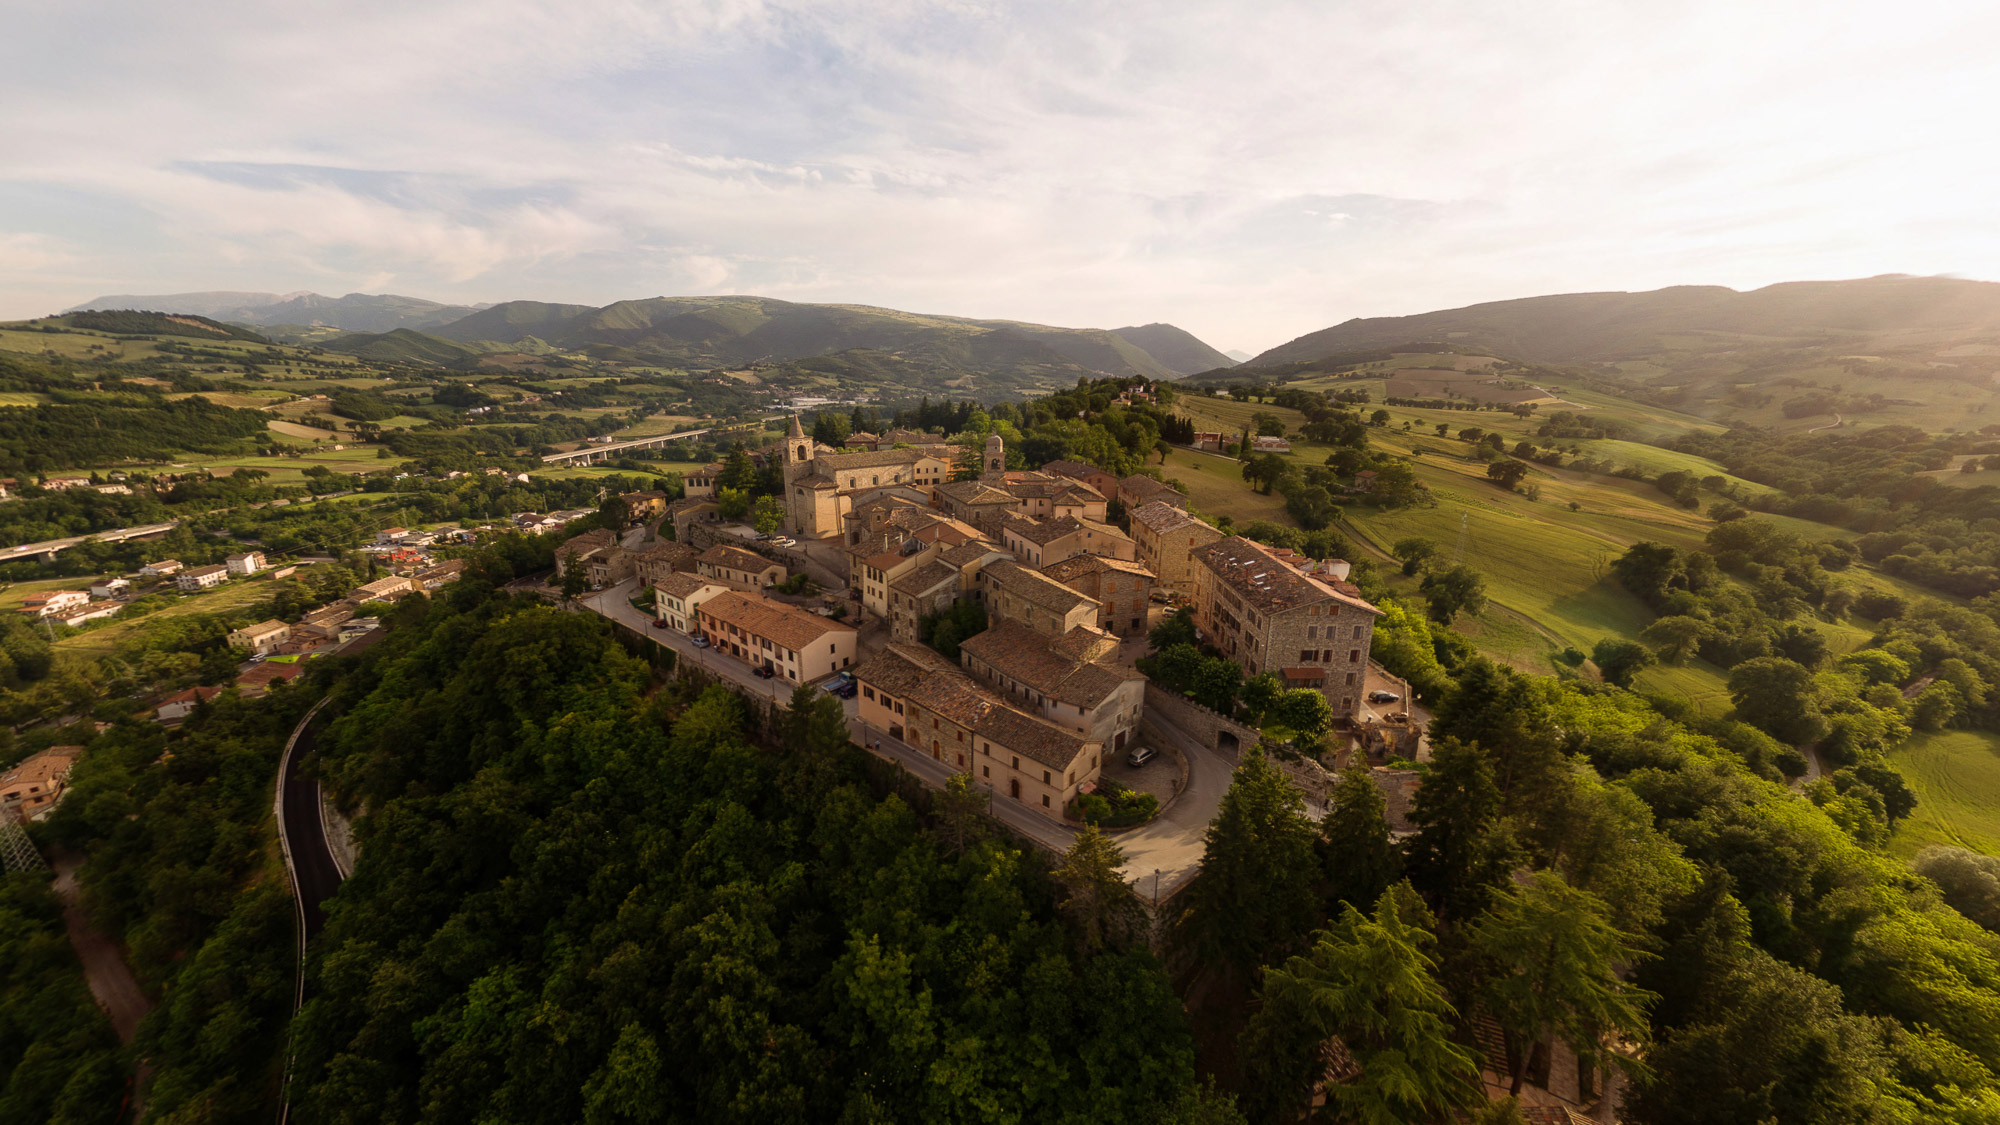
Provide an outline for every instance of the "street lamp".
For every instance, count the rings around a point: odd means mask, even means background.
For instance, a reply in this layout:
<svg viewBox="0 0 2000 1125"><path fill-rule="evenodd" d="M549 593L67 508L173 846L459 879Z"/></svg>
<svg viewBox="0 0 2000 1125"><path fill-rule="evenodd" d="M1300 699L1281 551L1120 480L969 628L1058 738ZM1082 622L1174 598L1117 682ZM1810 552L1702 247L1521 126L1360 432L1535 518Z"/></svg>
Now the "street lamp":
<svg viewBox="0 0 2000 1125"><path fill-rule="evenodd" d="M1154 910L1157 911L1159 899L1159 883L1160 869L1156 868L1153 874L1153 892L1152 897Z"/></svg>

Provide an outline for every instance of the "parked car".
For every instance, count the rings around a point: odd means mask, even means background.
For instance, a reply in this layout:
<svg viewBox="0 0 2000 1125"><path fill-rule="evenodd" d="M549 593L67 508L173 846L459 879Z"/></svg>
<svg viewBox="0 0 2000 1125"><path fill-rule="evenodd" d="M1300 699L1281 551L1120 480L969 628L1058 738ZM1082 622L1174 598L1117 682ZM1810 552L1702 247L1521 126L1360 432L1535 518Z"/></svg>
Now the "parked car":
<svg viewBox="0 0 2000 1125"><path fill-rule="evenodd" d="M659 629L670 628L670 622L663 618L656 618L653 623L653 627Z"/></svg>
<svg viewBox="0 0 2000 1125"><path fill-rule="evenodd" d="M851 698L858 692L858 686L851 673L843 671L838 673L823 684L822 689L829 693L841 698Z"/></svg>
<svg viewBox="0 0 2000 1125"><path fill-rule="evenodd" d="M1400 701L1401 697L1398 693L1385 690L1378 689L1370 692L1367 697L1368 701L1375 703L1392 703Z"/></svg>
<svg viewBox="0 0 2000 1125"><path fill-rule="evenodd" d="M1159 751L1155 748L1148 746L1139 746L1130 751L1127 756L1128 765L1135 768L1143 766L1158 756Z"/></svg>
<svg viewBox="0 0 2000 1125"><path fill-rule="evenodd" d="M755 675L763 679L773 679L776 673L770 665L759 665L754 670Z"/></svg>
<svg viewBox="0 0 2000 1125"><path fill-rule="evenodd" d="M699 649L705 649L711 647L710 642L705 636L696 636L693 640L694 646Z"/></svg>

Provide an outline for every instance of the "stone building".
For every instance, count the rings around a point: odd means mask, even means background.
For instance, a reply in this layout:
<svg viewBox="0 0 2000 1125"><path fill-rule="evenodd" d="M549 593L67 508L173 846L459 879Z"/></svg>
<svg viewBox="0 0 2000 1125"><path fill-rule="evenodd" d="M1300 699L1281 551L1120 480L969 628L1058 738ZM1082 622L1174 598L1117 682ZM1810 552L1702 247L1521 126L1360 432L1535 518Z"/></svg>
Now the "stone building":
<svg viewBox="0 0 2000 1125"><path fill-rule="evenodd" d="M889 582L889 619L894 640L914 643L918 640L921 618L946 610L959 597L959 570L935 559L907 572Z"/></svg>
<svg viewBox="0 0 2000 1125"><path fill-rule="evenodd" d="M1064 516L1043 520L1015 516L1005 520L1001 527L1000 543L1025 564L1039 568L1066 559L1086 554L1095 554L1128 561L1136 559L1136 548L1132 539L1111 525Z"/></svg>
<svg viewBox="0 0 2000 1125"><path fill-rule="evenodd" d="M864 741L878 737L875 731L928 755L991 792L995 801L1015 801L1060 821L1071 801L1100 777L1104 745L1015 707L934 652L916 645L890 643L882 653L854 669Z"/></svg>
<svg viewBox="0 0 2000 1125"><path fill-rule="evenodd" d="M1077 628L1093 629L1100 609L1097 601L1017 561L1003 560L986 564L979 572L978 582L990 622L1009 620L1020 622L1034 632L1060 637Z"/></svg>
<svg viewBox="0 0 2000 1125"><path fill-rule="evenodd" d="M1256 541L1234 536L1198 549L1193 554L1195 623L1204 641L1242 666L1248 676L1270 671L1281 674L1290 686L1309 686L1323 689L1338 716L1351 717L1357 712L1365 682L1374 621L1382 614L1350 584L1305 574Z"/></svg>
<svg viewBox="0 0 2000 1125"><path fill-rule="evenodd" d="M1117 649L1116 641L1092 629L1077 629L1058 637L1038 633L1014 620L1003 620L961 643L961 660L966 670L1016 705L1053 724L1100 742L1114 754L1136 739L1144 708L1146 677L1134 669L1111 661Z"/></svg>
<svg viewBox="0 0 2000 1125"><path fill-rule="evenodd" d="M696 557L696 572L703 576L719 581L737 590L754 592L786 581L789 572L783 565L748 550L719 543Z"/></svg>
<svg viewBox="0 0 2000 1125"><path fill-rule="evenodd" d="M844 516L856 503L878 489L896 485L931 487L945 483L951 471L950 447L893 449L845 454L809 440L794 415L784 447L784 478L788 525L804 538L825 539L842 534Z"/></svg>
<svg viewBox="0 0 2000 1125"><path fill-rule="evenodd" d="M1044 566L1042 573L1097 601L1101 608L1095 625L1106 632L1123 636L1145 633L1155 575L1140 563L1095 555L1081 555Z"/></svg>
<svg viewBox="0 0 2000 1125"><path fill-rule="evenodd" d="M1194 580L1191 558L1194 551L1224 538L1222 533L1184 510L1156 500L1133 510L1130 517L1131 534L1136 548L1136 560L1153 572L1159 587L1180 594L1193 594Z"/></svg>

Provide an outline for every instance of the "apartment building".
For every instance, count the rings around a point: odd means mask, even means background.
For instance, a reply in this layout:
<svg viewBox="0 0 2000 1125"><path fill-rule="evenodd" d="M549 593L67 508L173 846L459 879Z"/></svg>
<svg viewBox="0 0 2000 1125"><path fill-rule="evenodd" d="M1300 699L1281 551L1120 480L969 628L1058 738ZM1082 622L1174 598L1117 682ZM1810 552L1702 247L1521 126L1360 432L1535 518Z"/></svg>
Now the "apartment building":
<svg viewBox="0 0 2000 1125"><path fill-rule="evenodd" d="M922 566L910 570L889 582L889 617L892 638L900 641L915 642L919 639L921 618L942 612L950 607L960 594L960 571L956 568L936 558Z"/></svg>
<svg viewBox="0 0 2000 1125"><path fill-rule="evenodd" d="M273 619L231 631L225 639L230 647L244 649L257 656L270 656L292 636L292 628L284 622Z"/></svg>
<svg viewBox="0 0 2000 1125"><path fill-rule="evenodd" d="M1034 631L1016 621L1004 620L961 642L961 662L966 670L1022 710L1117 752L1136 739L1143 712L1146 677L1135 669L1114 663L1117 641L1091 629L1078 629L1057 638Z"/></svg>
<svg viewBox="0 0 2000 1125"><path fill-rule="evenodd" d="M1374 622L1382 613L1347 582L1306 574L1262 544L1234 536L1199 549L1193 553L1195 623L1205 641L1242 666L1248 675L1279 672L1290 686L1315 686L1327 694L1338 716L1356 712L1363 691Z"/></svg>
<svg viewBox="0 0 2000 1125"><path fill-rule="evenodd" d="M230 576L247 577L255 574L266 567L266 558L262 552L250 551L225 556L225 569Z"/></svg>
<svg viewBox="0 0 2000 1125"><path fill-rule="evenodd" d="M1070 802L1100 777L1104 743L1079 735L1017 708L932 651L915 645L891 643L884 651L853 671L859 687L858 710L866 731L878 731L942 762L992 792L995 800L1016 801L1059 821Z"/></svg>
<svg viewBox="0 0 2000 1125"><path fill-rule="evenodd" d="M1024 564L1038 568L1083 554L1096 554L1129 561L1136 559L1136 548L1132 539L1111 525L1067 516L1038 520L1018 516L1008 518L1002 523L1000 543Z"/></svg>
<svg viewBox="0 0 2000 1125"><path fill-rule="evenodd" d="M23 823L44 818L54 809L66 789L67 779L76 760L83 752L83 746L58 746L46 749L28 757L0 776L0 815L16 818Z"/></svg>
<svg viewBox="0 0 2000 1125"><path fill-rule="evenodd" d="M697 573L722 582L736 590L755 591L784 582L788 576L787 567L746 549L718 543L695 558Z"/></svg>
<svg viewBox="0 0 2000 1125"><path fill-rule="evenodd" d="M658 620L666 622L669 627L684 634L695 633L695 612L702 603L715 596L729 591L729 587L718 581L691 573L674 573L661 580L653 583L655 615Z"/></svg>
<svg viewBox="0 0 2000 1125"><path fill-rule="evenodd" d="M90 602L90 595L86 591L68 590L56 590L32 594L26 597L18 612L23 615L38 618L53 616L83 607Z"/></svg>
<svg viewBox="0 0 2000 1125"><path fill-rule="evenodd" d="M225 565L211 565L182 570L175 577L177 588L183 592L196 592L216 586L228 581L231 574Z"/></svg>
<svg viewBox="0 0 2000 1125"><path fill-rule="evenodd" d="M730 590L704 600L692 610L695 634L707 637L716 649L754 667L769 667L775 675L795 684L814 682L852 665L856 652L856 630L852 626L757 595Z"/></svg>

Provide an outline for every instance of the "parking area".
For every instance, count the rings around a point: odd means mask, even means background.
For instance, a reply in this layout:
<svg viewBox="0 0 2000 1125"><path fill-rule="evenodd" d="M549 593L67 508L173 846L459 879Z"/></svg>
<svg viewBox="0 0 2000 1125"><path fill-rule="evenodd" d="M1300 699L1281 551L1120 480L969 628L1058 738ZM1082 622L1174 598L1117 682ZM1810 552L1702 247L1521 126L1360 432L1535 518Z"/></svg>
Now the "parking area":
<svg viewBox="0 0 2000 1125"><path fill-rule="evenodd" d="M1188 766L1184 756L1177 748L1162 745L1155 747L1161 752L1144 766L1134 767L1128 764L1126 753L1116 754L1107 759L1102 770L1103 776L1136 791L1151 794L1163 805L1173 797L1179 787L1184 784Z"/></svg>

